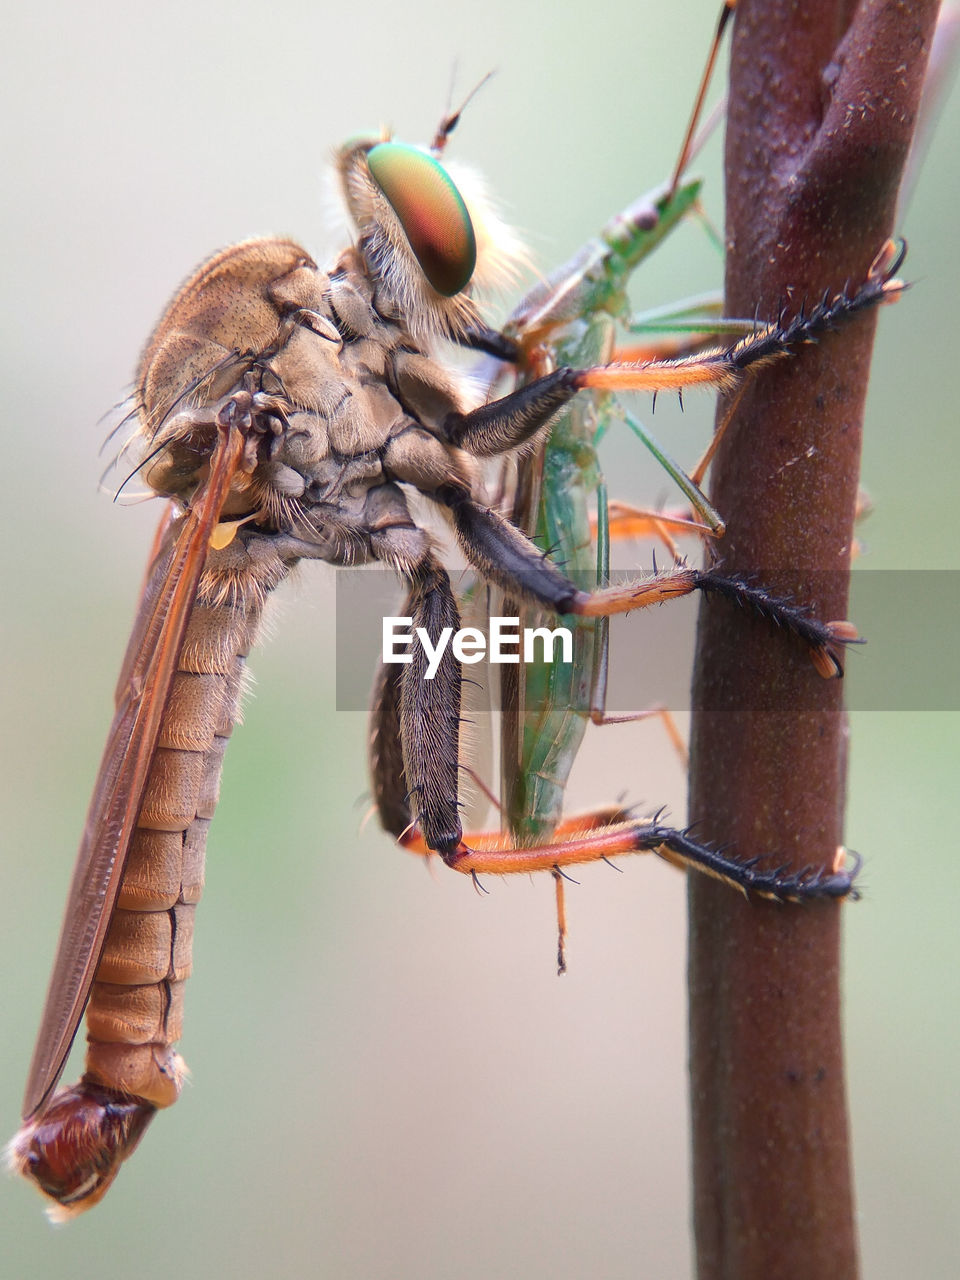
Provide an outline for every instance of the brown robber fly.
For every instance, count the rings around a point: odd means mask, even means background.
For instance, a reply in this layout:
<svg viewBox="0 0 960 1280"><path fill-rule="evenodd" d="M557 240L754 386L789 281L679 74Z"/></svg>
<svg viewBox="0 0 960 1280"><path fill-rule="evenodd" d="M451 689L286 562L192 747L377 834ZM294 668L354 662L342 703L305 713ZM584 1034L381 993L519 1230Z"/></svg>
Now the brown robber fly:
<svg viewBox="0 0 960 1280"><path fill-rule="evenodd" d="M484 495L480 465L536 447L561 409L589 391L676 390L702 385L728 390L859 311L897 296L901 249L884 245L866 280L798 316L758 325L736 342L672 359L547 369L531 375L563 301L541 290L522 327L506 335L485 326L479 298L513 267L516 246L481 195L470 193L440 161L457 114L445 119L430 148L418 149L385 136L350 142L335 155L336 172L354 240L325 271L292 240L269 238L236 243L206 261L175 295L145 347L136 380L138 470L152 492L168 501L119 681L114 718L87 818L12 1157L16 1168L50 1198L54 1215L67 1218L99 1202L156 1111L177 1100L186 1070L177 1050L207 832L216 805L224 750L238 712L247 654L256 639L265 601L299 560L389 565L406 585L404 612L433 639L459 624L458 603L433 538L411 512L411 492L443 515L468 563L490 584L553 615L603 618L701 591L750 608L807 648L821 676L840 675L842 649L856 634L847 622L825 623L751 583L680 563L627 585L579 587ZM789 900L849 895L855 873L841 864L797 876L698 842L688 832L620 813L559 834L536 849L463 834L459 805L460 664L448 648L430 680L423 650L414 646L411 663L381 668L372 713L372 788L381 823L397 840L466 873L545 870L644 849L758 893ZM528 375L512 389L493 399L442 356L450 346L485 354ZM89 1043L81 1081L56 1089L84 1010ZM632 215L650 225L651 204Z"/></svg>

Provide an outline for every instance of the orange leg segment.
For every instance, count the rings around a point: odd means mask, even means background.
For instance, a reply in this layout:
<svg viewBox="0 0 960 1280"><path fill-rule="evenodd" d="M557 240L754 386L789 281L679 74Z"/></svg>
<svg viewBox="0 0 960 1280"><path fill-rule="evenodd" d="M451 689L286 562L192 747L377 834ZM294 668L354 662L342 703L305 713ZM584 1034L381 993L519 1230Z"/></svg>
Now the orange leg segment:
<svg viewBox="0 0 960 1280"><path fill-rule="evenodd" d="M766 864L761 858L739 859L729 852L695 840L689 831L669 827L658 821L658 815L645 819L632 818L621 808L611 808L566 819L558 828L553 842L537 847L512 846L508 835L499 831L467 833L456 851L442 858L455 871L475 876L485 874L505 875L557 870L633 853L653 852L678 867L700 871L750 894L778 901L798 901L855 896L854 880L860 864L855 857L847 869L845 850L840 850L830 870L808 867L798 871ZM431 853L415 828L399 840L407 850L427 856Z"/></svg>

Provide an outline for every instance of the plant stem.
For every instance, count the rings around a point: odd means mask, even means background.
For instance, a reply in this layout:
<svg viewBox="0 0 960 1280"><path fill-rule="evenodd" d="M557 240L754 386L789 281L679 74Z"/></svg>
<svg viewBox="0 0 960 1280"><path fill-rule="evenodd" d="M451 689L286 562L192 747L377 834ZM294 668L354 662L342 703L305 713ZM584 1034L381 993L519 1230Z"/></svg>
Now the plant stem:
<svg viewBox="0 0 960 1280"><path fill-rule="evenodd" d="M858 1274L840 1029L839 950L842 905L829 902L802 907L743 901L701 875L689 883L690 941L689 961L694 1208L699 1280L848 1280ZM806 0L741 0L734 34L727 142L727 314L768 316L862 280L892 227L899 180L912 134L937 7L933 0ZM876 316L864 314L797 357L764 371L743 398L714 463L712 499L729 523L721 549L725 570L750 574L829 620L847 617L848 570L858 483L862 416ZM830 866L841 841L847 732L840 681L821 681L805 656L771 640L762 626L707 602L701 611L694 683L690 812L703 833L720 832L740 850L772 854L781 864Z"/></svg>

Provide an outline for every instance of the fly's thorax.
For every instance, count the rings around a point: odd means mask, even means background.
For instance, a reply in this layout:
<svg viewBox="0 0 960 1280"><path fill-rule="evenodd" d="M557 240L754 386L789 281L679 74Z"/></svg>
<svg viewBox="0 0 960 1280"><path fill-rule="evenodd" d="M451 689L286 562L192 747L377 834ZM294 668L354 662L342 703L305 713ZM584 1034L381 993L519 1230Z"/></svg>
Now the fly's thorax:
<svg viewBox="0 0 960 1280"><path fill-rule="evenodd" d="M286 239L249 240L221 251L203 264L172 299L143 352L137 380L138 450L146 459L142 476L157 493L189 501L217 441L217 408L239 389L275 392L282 389L276 379L265 385L271 362L293 340L295 349L287 359L294 374L303 334L309 331L314 349L338 348L340 335L326 313L329 281L302 247ZM311 384L319 387L315 358L311 368Z"/></svg>
<svg viewBox="0 0 960 1280"><path fill-rule="evenodd" d="M209 401L224 395L237 376L237 366L277 349L297 312L305 310L323 312L329 283L304 248L289 240L269 238L242 242L219 252L202 264L173 298L144 348L137 379L142 428L154 433L164 418L179 407L183 399L196 393Z"/></svg>
<svg viewBox="0 0 960 1280"><path fill-rule="evenodd" d="M216 443L218 414L230 397L242 391L259 395L264 437L281 434L287 415L305 409L325 422L334 420L342 404L350 398L349 370L339 363L344 342L357 342L363 349L352 365L375 379L383 377L386 361L383 349L400 344L408 335L379 320L373 308L373 287L361 272L339 270L333 283L298 245L286 240L256 240L225 249L203 264L172 300L145 349L138 376L138 430L134 445L145 458L142 477L157 493L189 502ZM313 455L325 453L323 441ZM273 407L261 402L272 397ZM270 450L257 449L259 458Z"/></svg>
<svg viewBox="0 0 960 1280"><path fill-rule="evenodd" d="M288 240L250 241L222 252L202 266L171 303L146 351L140 377L142 476L154 491L188 506L206 474L225 416L244 415L245 455L221 510L222 540L246 526L237 548L275 541L274 551L286 564L303 553L338 562L358 563L384 551L394 563L406 562L413 534L395 532L413 527L397 482L429 493L451 484L472 490L474 478L469 458L446 441L447 420L474 407L478 398L465 377L428 353L401 317L391 314L389 293L354 248L342 253L328 275L320 273L304 251ZM243 576L231 570L222 577L227 591Z"/></svg>

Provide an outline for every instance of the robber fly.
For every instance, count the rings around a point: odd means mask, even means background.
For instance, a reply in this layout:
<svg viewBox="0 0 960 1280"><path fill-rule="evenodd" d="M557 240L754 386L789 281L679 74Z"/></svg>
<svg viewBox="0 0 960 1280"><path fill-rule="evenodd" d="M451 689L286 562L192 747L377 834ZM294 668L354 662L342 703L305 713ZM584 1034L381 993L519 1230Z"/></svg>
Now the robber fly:
<svg viewBox="0 0 960 1280"><path fill-rule="evenodd" d="M469 564L492 584L555 615L602 618L703 591L752 608L807 648L822 676L841 674L843 646L856 635L846 622L824 623L749 583L679 564L629 585L585 589L569 579L524 532L482 498L478 463L514 454L543 436L557 413L584 392L730 387L860 310L896 296L900 252L886 245L863 284L788 322L762 325L734 345L675 360L552 368L491 400L439 356L445 343L517 362L519 341L485 326L479 299L511 266L511 241L482 197L462 190L440 160L454 115L425 150L384 137L352 141L337 153L334 165L355 238L325 272L290 239L258 239L231 246L205 262L174 297L145 348L136 380L138 470L153 493L172 501L161 529L118 685L117 708L85 826L43 1020L28 1078L22 1128L12 1144L13 1164L51 1199L55 1216L70 1217L100 1201L156 1111L176 1101L186 1071L177 1050L207 830L216 804L223 753L237 713L246 660L267 598L300 559L390 565L406 585L405 613L433 640L459 624L457 601L432 537L412 516L407 495L415 491L446 518ZM372 713L372 771L375 805L384 828L406 847L432 853L463 873L535 871L642 849L780 898L842 897L852 890L852 873L841 866L790 876L713 849L658 821L611 820L535 848L465 838L459 809L460 668L449 648L429 681L424 650L415 646L410 664L381 668ZM55 1091L84 1009L89 1037L85 1073L77 1084Z"/></svg>

